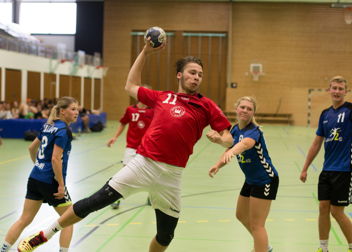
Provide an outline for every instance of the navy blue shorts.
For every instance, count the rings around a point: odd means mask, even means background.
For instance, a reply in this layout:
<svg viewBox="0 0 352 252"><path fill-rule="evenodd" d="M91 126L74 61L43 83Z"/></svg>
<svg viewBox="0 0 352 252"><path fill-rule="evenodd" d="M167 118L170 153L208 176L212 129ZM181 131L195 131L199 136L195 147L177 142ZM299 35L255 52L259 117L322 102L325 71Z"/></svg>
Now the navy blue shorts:
<svg viewBox="0 0 352 252"><path fill-rule="evenodd" d="M248 197L253 197L262 199L275 200L276 198L277 193L279 184L279 179L277 176L271 183L263 185L252 185L245 182L240 193L241 196Z"/></svg>
<svg viewBox="0 0 352 252"><path fill-rule="evenodd" d="M43 203L47 203L51 206L55 207L59 207L68 205L72 204L70 196L65 185L65 196L61 199L55 199L54 193L57 193L58 185L58 183L54 178L52 183L51 184L40 181L33 178L29 177L27 185L27 190L26 199L35 200L43 200Z"/></svg>

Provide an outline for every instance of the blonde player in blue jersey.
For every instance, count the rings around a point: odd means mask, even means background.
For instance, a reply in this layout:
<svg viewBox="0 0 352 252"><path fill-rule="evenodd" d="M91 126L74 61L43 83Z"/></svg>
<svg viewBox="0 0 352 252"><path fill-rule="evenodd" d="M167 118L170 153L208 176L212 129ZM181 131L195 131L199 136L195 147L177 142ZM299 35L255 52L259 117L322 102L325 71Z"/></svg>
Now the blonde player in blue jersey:
<svg viewBox="0 0 352 252"><path fill-rule="evenodd" d="M300 179L304 183L307 179L307 170L319 152L324 141L325 152L323 168L319 178L318 189L319 211L319 233L320 245L317 252L328 252L329 233L331 226L330 213L339 225L348 242L348 251L352 252L352 226L351 222L344 212L345 207L350 204L352 179L351 175L352 169L352 152L351 148L352 142L352 103L346 102L344 99L347 93L347 80L340 76L337 76L331 79L328 90L332 100L332 106L321 113L318 127L315 138L309 150L306 161L303 167Z"/></svg>
<svg viewBox="0 0 352 252"><path fill-rule="evenodd" d="M232 128L231 133L234 139L234 145L230 148L226 149L225 153L221 156L216 165L210 168L209 175L212 179L219 169L230 162L232 158L237 157L238 162L245 176L245 182L240 193L237 204L236 216L254 238L254 252L271 252L274 248L268 244L268 238L265 227L265 223L270 210L271 202L276 199L276 195L278 190L279 180L278 174L270 159L263 133L256 122L254 116L257 106L255 100L251 97L241 97L236 104L237 122Z"/></svg>
<svg viewBox="0 0 352 252"><path fill-rule="evenodd" d="M27 187L27 192L22 214L19 220L15 222L9 230L2 246L1 252L8 252L19 237L24 229L30 224L38 212L43 202L52 206L60 216L67 210L72 203L69 194L65 185L67 169L67 163L71 149L72 133L68 126L77 120L78 112L78 103L74 98L68 97L63 97L53 109L47 122L40 131L37 137L32 143L29 148L30 156L34 164L34 166L28 180ZM73 225L62 230L60 238L60 252L68 252L69 245L72 237ZM34 244L38 241L34 240L28 242Z"/></svg>

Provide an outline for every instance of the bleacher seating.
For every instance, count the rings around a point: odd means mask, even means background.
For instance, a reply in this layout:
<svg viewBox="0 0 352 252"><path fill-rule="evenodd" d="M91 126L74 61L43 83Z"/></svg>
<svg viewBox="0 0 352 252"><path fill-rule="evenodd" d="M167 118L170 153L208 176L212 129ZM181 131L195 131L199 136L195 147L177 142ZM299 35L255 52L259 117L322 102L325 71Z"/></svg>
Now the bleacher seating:
<svg viewBox="0 0 352 252"><path fill-rule="evenodd" d="M29 130L34 132L34 130L39 132L45 122L46 123L47 119L10 119L6 120L0 120L0 138L17 138L24 139L24 133ZM107 113L103 112L99 116L97 115L89 114L88 116L90 119L89 123L89 127L93 126L96 122L101 121L106 127L107 119ZM79 127L83 131L84 128L83 123L80 117L78 117L77 121L69 126L75 134L79 132Z"/></svg>
<svg viewBox="0 0 352 252"><path fill-rule="evenodd" d="M283 124L290 125L293 123L292 114L285 114L263 113L256 113L255 116L256 121L260 124ZM236 112L234 111L224 111L224 113L230 122L235 122L236 120Z"/></svg>

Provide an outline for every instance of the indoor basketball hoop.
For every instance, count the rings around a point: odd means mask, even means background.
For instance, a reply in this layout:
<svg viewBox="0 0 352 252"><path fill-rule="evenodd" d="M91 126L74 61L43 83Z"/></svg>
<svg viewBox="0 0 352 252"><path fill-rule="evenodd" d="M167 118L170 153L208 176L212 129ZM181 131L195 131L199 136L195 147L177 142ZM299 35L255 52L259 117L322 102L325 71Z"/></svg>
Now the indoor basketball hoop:
<svg viewBox="0 0 352 252"><path fill-rule="evenodd" d="M347 6L347 9L344 14L344 17L346 24L351 24L352 22L352 10L351 6Z"/></svg>
<svg viewBox="0 0 352 252"><path fill-rule="evenodd" d="M253 81L258 81L260 75L264 75L264 73L262 71L262 64L258 63L254 63L250 64L250 71L253 76Z"/></svg>

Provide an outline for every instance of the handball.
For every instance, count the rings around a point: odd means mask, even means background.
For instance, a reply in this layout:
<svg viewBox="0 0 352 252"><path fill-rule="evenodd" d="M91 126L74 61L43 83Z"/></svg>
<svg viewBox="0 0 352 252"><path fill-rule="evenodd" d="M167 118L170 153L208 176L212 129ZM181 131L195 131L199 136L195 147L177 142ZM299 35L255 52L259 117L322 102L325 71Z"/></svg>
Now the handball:
<svg viewBox="0 0 352 252"><path fill-rule="evenodd" d="M165 40L166 42L166 34L165 32L162 28L158 27L150 27L145 33L144 37L144 41L145 43L147 42L147 38L151 37L150 44L153 48L159 47Z"/></svg>

